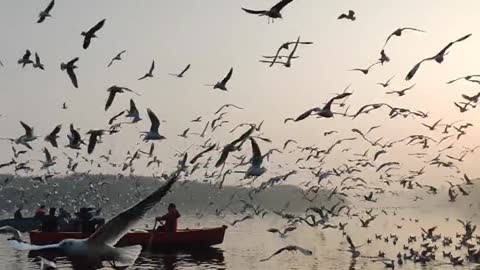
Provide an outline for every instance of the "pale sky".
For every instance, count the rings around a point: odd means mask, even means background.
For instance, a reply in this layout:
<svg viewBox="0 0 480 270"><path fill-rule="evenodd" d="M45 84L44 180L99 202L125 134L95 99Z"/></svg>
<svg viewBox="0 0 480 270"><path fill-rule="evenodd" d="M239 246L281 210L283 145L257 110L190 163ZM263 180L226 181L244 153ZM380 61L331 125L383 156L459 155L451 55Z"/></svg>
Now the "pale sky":
<svg viewBox="0 0 480 270"><path fill-rule="evenodd" d="M193 143L202 143L193 136L187 140L176 136L189 126L192 132L201 132L205 123L189 124L190 120L200 115L205 120L213 119L213 114L223 103L233 103L246 109L242 111L232 110L225 118L231 122L213 136L222 145L236 138L239 134L227 134L237 123L266 121L261 132L275 142L271 145L260 143L265 153L270 147L281 147L286 139L294 138L302 145L316 145L324 149L337 139L356 136L349 129L356 128L365 130L374 125L384 125L372 136L399 139L412 134L423 134L441 138L440 132L431 132L420 125L421 121L430 124L441 118L448 122L461 119L475 121L475 110L460 115L452 102L461 100L461 93L472 95L480 90L477 85L464 82L446 86L445 81L464 75L478 73L478 49L480 45L480 37L477 33L479 1L424 0L387 1L383 0L347 1L295 0L282 11L284 19L268 25L266 18L247 14L239 8L265 9L275 5L276 1L198 0L155 1L148 0L132 1L56 1L51 17L41 24L36 23L38 13L48 5L49 0L0 1L0 59L5 65L0 71L1 90L0 97L0 137L19 137L23 132L20 119L31 125L42 138L58 124L64 124L59 145L66 145L68 125L73 122L83 133L91 129L106 128L108 119L128 107L129 98L134 98L144 120L135 125L124 127L119 135L105 137L92 156L97 159L111 148L118 163L125 155L127 150L148 149L138 136L140 131L148 130L150 125L145 108L151 108L163 122L159 129L168 139L157 144L156 154L168 164L164 169L169 170L175 159L169 145L181 150ZM386 102L397 106L431 112L429 119L388 119L388 112L383 109L353 120L339 116L331 119L308 119L302 122L283 124L284 117L295 117L306 110L322 104L349 84L355 92L347 102L353 112L366 103ZM302 46L297 53L299 57L289 69L279 66L272 68L258 62L261 55L273 55L283 42L295 40L300 35L303 41L314 41L314 46ZM392 38L386 49L392 62L373 68L367 76L349 69L366 67L377 60L386 37L399 27L413 27L423 29L428 33L405 32L403 36ZM469 33L474 33L469 39L453 46L442 65L432 62L425 63L411 82L404 81L405 74L420 60L434 55L448 43ZM405 158L405 153L423 151L417 147L398 146L390 150L384 161L400 159L405 162L405 169L420 169L424 163ZM114 84L131 88L141 93L140 97L128 94L117 96L112 107L105 113L106 89ZM27 49L39 53L46 70L41 71L30 66L23 69L16 62ZM80 57L77 72L80 88L74 89L65 73L60 70L60 63ZM89 29L104 17L107 21L87 50L83 50L81 32ZM377 83L394 76L390 90L399 90L415 83L416 87L404 97L389 96ZM354 149L348 155L338 154L329 163L331 167L339 166L354 153L364 152L368 145L358 141L345 145ZM458 156L462 145L474 146L479 135L478 127L474 126L448 154ZM226 93L203 86L221 80L231 67L235 68ZM269 165L269 175L275 175L277 164L295 161L298 156L276 157ZM0 141L0 163L11 159L10 143ZM55 169L64 173L63 151L73 155L71 150L49 148L60 160ZM471 155L460 168L474 175L480 172L472 166L477 157ZM32 143L34 150L28 157L42 158L43 139ZM357 21L336 20L337 16L351 9L356 11ZM156 61L155 78L137 81L149 69L152 59ZM105 68L111 58L122 50L127 50L123 60ZM188 63L192 66L183 79L177 79L167 74L180 72ZM340 133L325 138L322 132L337 129ZM138 174L152 174L142 166L136 166ZM448 176L452 171L440 169L439 176ZM433 147L428 152L433 158L439 148ZM114 173L118 170L102 169L94 172ZM65 111L61 109L63 101L69 108ZM342 112L343 108L333 107L333 111ZM89 168L80 166L81 172ZM8 168L0 173L12 172ZM251 154L248 146L245 153Z"/></svg>

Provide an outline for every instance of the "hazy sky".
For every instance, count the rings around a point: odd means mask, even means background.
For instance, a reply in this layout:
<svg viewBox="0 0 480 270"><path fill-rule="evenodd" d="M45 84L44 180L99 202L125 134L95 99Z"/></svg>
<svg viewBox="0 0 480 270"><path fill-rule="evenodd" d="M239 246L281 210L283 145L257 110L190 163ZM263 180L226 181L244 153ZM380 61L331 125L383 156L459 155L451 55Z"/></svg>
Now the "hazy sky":
<svg viewBox="0 0 480 270"><path fill-rule="evenodd" d="M0 95L1 137L17 137L23 133L19 119L33 126L37 134L43 137L59 123L63 124L60 144L65 146L68 125L73 122L83 133L91 129L106 128L108 119L128 107L129 98L134 98L144 120L135 125L125 126L119 135L105 137L93 155L94 159L112 148L116 161L121 161L127 150L148 149L138 136L140 131L149 130L149 123L145 108L151 108L163 122L160 130L168 139L157 144L156 154L163 160L173 160L170 146L182 150L198 140L186 140L176 136L189 126L192 132L201 132L205 123L189 124L190 120L200 115L207 120L213 118L213 114L223 103L234 103L245 108L242 112L233 110L225 118L231 122L215 135L215 141L225 144L239 135L227 133L236 123L265 121L262 132L274 141L273 145L260 143L264 151L274 146L280 147L287 138L294 138L304 145L316 145L324 149L337 139L352 136L351 128L367 129L373 125L384 125L373 137L397 139L413 134L431 135L440 138L439 132L428 132L417 119L388 119L388 111L380 110L353 120L338 116L332 119L309 119L303 122L284 125L283 118L295 116L324 102L350 84L354 93L348 101L352 113L366 103L379 102L430 112L430 118L424 121L431 124L442 117L446 122L462 119L475 121L475 110L460 115L451 102L461 100L460 93L477 94L478 86L462 82L446 86L445 82L459 76L478 73L478 51L480 39L477 34L479 2L475 0L458 2L448 0L360 1L336 1L296 0L283 10L284 19L268 25L266 18L247 14L241 10L242 6L257 9L270 8L276 1L198 0L155 1L148 0L134 1L57 1L50 18L40 25L36 23L38 13L48 5L49 0L0 1L0 58L6 66L0 69L1 91ZM261 55L272 55L283 42L295 40L299 36L306 41L314 41L314 46L301 46L291 68L278 67L270 68L258 62ZM366 67L377 60L386 37L398 27L423 28L427 33L405 32L401 38L393 38L386 49L392 61L382 67L377 66L366 76L348 69ZM425 63L411 83L403 80L410 68L421 59L434 55L448 43L468 33L474 33L470 39L452 47L443 64ZM129 87L141 93L140 97L128 94L117 96L112 107L105 113L106 88L114 84ZM47 70L41 71L30 66L23 69L16 62L27 48L39 54ZM78 56L79 89L74 89L65 73L60 70L60 63ZM82 33L105 17L106 23L88 50L82 50ZM375 84L396 75L390 90L397 90L415 84L415 88L404 97L384 95L385 89ZM225 76L231 66L235 69L226 93L202 85L216 82ZM450 154L457 157L462 145L473 146L479 134L478 127L473 127ZM386 160L399 159L408 152L422 151L418 148L400 146L390 150ZM10 143L0 141L0 163L11 158ZM357 11L357 21L340 21L335 18L350 9ZM150 67L152 59L157 63L153 79L137 81ZM365 151L369 146L358 141L347 145L354 148L349 155ZM35 159L42 158L40 149L46 144L39 140L33 143L35 151L29 155ZM472 167L476 156L469 156L462 168L473 174L480 172ZM121 50L127 50L123 60L105 68L111 58ZM177 79L166 74L180 72L189 63L191 68L183 79ZM409 169L420 169L423 163L403 158ZM345 155L338 155L330 164L336 166L344 163ZM62 152L74 153L61 147L57 150L49 149L62 160ZM324 138L323 131L337 130L341 133ZM289 162L296 159L278 157L273 164ZM150 174L150 170L137 166L137 173ZM68 110L61 110L62 102L67 102ZM275 174L276 165L271 165L270 174ZM439 175L448 175L452 171L444 170ZM63 160L57 167L63 173ZM340 112L344 109L334 106L334 110Z"/></svg>

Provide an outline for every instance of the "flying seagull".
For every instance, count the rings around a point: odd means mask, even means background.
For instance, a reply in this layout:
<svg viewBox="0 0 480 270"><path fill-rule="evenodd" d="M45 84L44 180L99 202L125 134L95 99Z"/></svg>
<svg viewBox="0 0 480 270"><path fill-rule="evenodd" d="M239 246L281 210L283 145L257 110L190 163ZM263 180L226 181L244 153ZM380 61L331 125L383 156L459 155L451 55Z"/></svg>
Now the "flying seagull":
<svg viewBox="0 0 480 270"><path fill-rule="evenodd" d="M97 36L95 35L97 31L101 29L104 25L105 21L105 19L104 19L99 22L96 25L86 32L82 32L81 35L84 36L83 47L85 49L87 49L89 46L92 38L96 38Z"/></svg>
<svg viewBox="0 0 480 270"><path fill-rule="evenodd" d="M87 239L66 239L57 244L40 246L24 244L13 246L21 250L33 250L56 249L62 250L68 256L78 258L83 258L88 262L97 263L106 260L113 262L116 267L129 266L133 264L141 251L141 245L122 247L118 248L113 246L129 231L129 229L144 217L146 213L162 200L163 197L168 193L172 186L177 180L179 176L180 170L177 170L169 176L167 182L161 186L154 192L143 200L111 219Z"/></svg>
<svg viewBox="0 0 480 270"><path fill-rule="evenodd" d="M142 77L137 80L142 80L146 78L152 78L153 76L153 71L155 67L155 61L153 60L150 68L148 72L149 73L147 73Z"/></svg>
<svg viewBox="0 0 480 270"><path fill-rule="evenodd" d="M191 65L189 63L183 70L182 72L178 74L174 74L170 73L168 74L174 76L178 78L183 78L183 77L185 73L185 72L189 70Z"/></svg>
<svg viewBox="0 0 480 270"><path fill-rule="evenodd" d="M94 150L96 145L99 140L103 135L105 131L103 130L91 130L86 133L90 135L87 151L88 155L89 154L93 153Z"/></svg>
<svg viewBox="0 0 480 270"><path fill-rule="evenodd" d="M310 116L312 113L316 113L319 116L326 118L332 118L334 115L332 111L331 110L331 106L335 100L342 99L347 97L351 95L353 93L349 93L347 92L336 96L331 99L325 104L323 108L317 107L309 110L299 116L293 121L297 122L303 120Z"/></svg>
<svg viewBox="0 0 480 270"><path fill-rule="evenodd" d="M228 90L226 86L227 83L230 79L233 73L233 66L229 71L225 78L222 81L218 82L214 85L205 85L208 86L213 86L213 89L219 89L225 91L227 91Z"/></svg>
<svg viewBox="0 0 480 270"><path fill-rule="evenodd" d="M266 168L262 167L263 157L261 153L260 149L257 143L253 137L250 137L251 144L252 148L252 154L251 165L246 172L245 177L246 178L253 176L257 177L262 175L266 170Z"/></svg>
<svg viewBox="0 0 480 270"><path fill-rule="evenodd" d="M44 70L44 66L41 62L40 58L37 52L35 52L35 62L33 63L33 67L36 68L40 68L38 69Z"/></svg>
<svg viewBox="0 0 480 270"><path fill-rule="evenodd" d="M291 67L291 60L297 57L294 56L300 42L300 37L298 37L294 47L287 58L287 61L285 62L280 62L275 60L280 57L277 56L276 55L272 61L260 60L260 62L265 63L270 63L269 67L272 67L275 63L279 63L284 65L284 66L288 68Z"/></svg>
<svg viewBox="0 0 480 270"><path fill-rule="evenodd" d="M22 68L26 66L28 64L32 64L33 62L34 61L30 60L31 53L30 50L27 49L25 53L17 62L22 65Z"/></svg>
<svg viewBox="0 0 480 270"><path fill-rule="evenodd" d="M38 23L42 23L47 17L51 17L50 12L54 6L55 2L55 0L52 0L46 8L46 9L40 12L38 16L39 18L37 22Z"/></svg>
<svg viewBox="0 0 480 270"><path fill-rule="evenodd" d="M282 50L289 50L289 46L293 44L308 45L310 45L314 43L312 42L297 41L299 40L291 42L286 42L281 45L278 49L270 65L271 68L276 62L277 58L281 58L280 57L279 55ZM269 57L265 57L263 58L267 58ZM291 58L295 58L297 57L293 57Z"/></svg>
<svg viewBox="0 0 480 270"><path fill-rule="evenodd" d="M394 36L400 37L405 30L412 31L421 32L425 33L425 31L418 29L409 27L405 27L403 28L399 28L389 35L386 40L383 47L384 49L390 39Z"/></svg>
<svg viewBox="0 0 480 270"><path fill-rule="evenodd" d="M415 85L416 84L414 84L410 86L401 90L395 91L391 91L385 93L387 94L396 94L400 97L405 95L407 91L411 90Z"/></svg>
<svg viewBox="0 0 480 270"><path fill-rule="evenodd" d="M349 9L348 14L343 13L336 19L347 19L353 21L357 20L356 19L355 15L355 11L351 10L350 11Z"/></svg>
<svg viewBox="0 0 480 270"><path fill-rule="evenodd" d="M268 10L252 10L241 7L246 12L251 14L255 14L261 16L266 16L272 19L272 21L277 18L283 18L281 13L280 13L283 8L287 5L293 1L294 0L282 0Z"/></svg>
<svg viewBox="0 0 480 270"><path fill-rule="evenodd" d="M165 139L167 138L161 135L160 135L158 130L160 126L160 122L159 120L152 110L148 108L147 113L149 117L151 122L151 126L150 131L144 132L141 133L144 135L143 141L155 140L160 140Z"/></svg>
<svg viewBox="0 0 480 270"><path fill-rule="evenodd" d="M118 61L122 60L121 56L127 51L125 50L123 50L120 52L113 58L111 60L107 66L108 67L110 67L112 65L114 61Z"/></svg>
<svg viewBox="0 0 480 270"><path fill-rule="evenodd" d="M365 75L367 75L368 74L370 69L376 65L381 63L381 61L377 61L379 62L376 62L372 64L368 67L365 69L357 68L349 70L352 71L359 71L363 73Z"/></svg>
<svg viewBox="0 0 480 270"><path fill-rule="evenodd" d="M56 148L58 147L57 138L59 137L58 134L60 132L62 125L57 125L52 132L47 135L44 140L49 142L52 146Z"/></svg>
<svg viewBox="0 0 480 270"><path fill-rule="evenodd" d="M423 62L428 61L434 60L438 63L441 64L443 61L448 49L456 43L463 41L469 38L472 34L469 34L449 43L440 51L435 55L431 57L426 58L417 63L408 73L406 76L405 80L411 80L414 76L420 67L420 66Z"/></svg>
<svg viewBox="0 0 480 270"><path fill-rule="evenodd" d="M75 88L78 88L78 84L76 75L74 71L74 69L78 68L75 64L79 59L80 58L76 57L65 64L65 63L61 63L61 65L60 67L62 71L65 69L72 83Z"/></svg>
<svg viewBox="0 0 480 270"><path fill-rule="evenodd" d="M132 100L134 99L130 99L130 106L127 114L126 117L130 118L134 118L132 119L132 123L135 123L141 120L138 109L137 109L134 101Z"/></svg>
<svg viewBox="0 0 480 270"><path fill-rule="evenodd" d="M114 85L107 89L107 92L109 92L109 97L108 95L107 101L105 106L105 110L106 112L113 102L114 99L117 93L123 93L126 91L139 95L139 94L130 89L125 87L121 87Z"/></svg>
<svg viewBox="0 0 480 270"><path fill-rule="evenodd" d="M313 252L304 248L298 246L292 245L290 245L280 249L274 253L270 256L264 259L260 260L261 262L266 261L279 254L285 251L289 251L293 252L295 251L299 251L303 254L307 256L311 256L313 253Z"/></svg>

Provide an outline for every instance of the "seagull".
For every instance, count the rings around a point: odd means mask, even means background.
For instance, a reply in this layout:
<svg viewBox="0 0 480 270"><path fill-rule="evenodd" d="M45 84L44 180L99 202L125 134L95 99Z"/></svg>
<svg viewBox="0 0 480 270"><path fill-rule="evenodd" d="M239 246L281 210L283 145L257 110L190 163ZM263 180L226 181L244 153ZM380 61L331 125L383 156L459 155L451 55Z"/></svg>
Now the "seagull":
<svg viewBox="0 0 480 270"><path fill-rule="evenodd" d="M115 60L119 61L123 59L121 57L126 51L127 50L123 50L120 52L113 58L111 60L107 66L107 68L111 66Z"/></svg>
<svg viewBox="0 0 480 270"><path fill-rule="evenodd" d="M55 2L55 0L52 0L46 8L46 9L40 12L38 16L39 18L37 22L38 23L42 23L47 17L51 17L50 12L54 6Z"/></svg>
<svg viewBox="0 0 480 270"><path fill-rule="evenodd" d="M277 251L270 256L264 259L259 260L262 261L260 262L266 261L279 254L285 251L289 251L293 252L295 251L299 251L306 256L310 256L314 253L313 252L304 248L294 245L289 245L287 246L282 248Z"/></svg>
<svg viewBox="0 0 480 270"><path fill-rule="evenodd" d="M178 78L183 78L183 77L185 73L185 72L189 70L191 65L189 63L183 70L182 72L178 74L174 74L170 73L168 74L174 76Z"/></svg>
<svg viewBox="0 0 480 270"><path fill-rule="evenodd" d="M213 86L213 89L221 89L219 90L227 91L228 89L226 87L227 82L229 81L233 73L233 67L232 67L226 76L222 81L218 82L214 85L204 85L207 86Z"/></svg>
<svg viewBox="0 0 480 270"><path fill-rule="evenodd" d="M363 73L365 75L367 75L368 74L370 69L376 65L382 63L380 61L376 62L370 65L368 68L364 69L358 68L349 70L352 71L359 71Z"/></svg>
<svg viewBox="0 0 480 270"><path fill-rule="evenodd" d="M389 86L391 81L395 76L393 76L384 83L378 83L376 84L380 85L385 88Z"/></svg>
<svg viewBox="0 0 480 270"><path fill-rule="evenodd" d="M184 130L182 134L178 135L180 137L187 138L187 135L190 129L191 128L188 128Z"/></svg>
<svg viewBox="0 0 480 270"><path fill-rule="evenodd" d="M272 19L272 21L277 18L283 18L281 13L280 13L283 8L287 5L293 1L294 0L282 0L268 10L252 10L241 7L246 12L251 14L255 14L261 16L266 16Z"/></svg>
<svg viewBox="0 0 480 270"><path fill-rule="evenodd" d="M25 134L16 139L15 142L16 144L20 144L24 145L30 149L32 149L31 148L28 143L32 141L36 140L37 136L34 135L34 131L33 127L28 126L27 124L21 121L20 122L25 131Z"/></svg>
<svg viewBox="0 0 480 270"><path fill-rule="evenodd" d="M275 228L268 229L267 231L273 233L277 233L279 234L281 238L285 238L287 233L288 233L297 229L297 227L291 226L287 227L283 230L283 232Z"/></svg>
<svg viewBox="0 0 480 270"><path fill-rule="evenodd" d="M81 35L84 36L83 47L85 49L87 49L89 46L92 38L96 38L97 36L95 35L97 31L101 29L103 26L106 20L104 19L99 22L96 25L86 32L82 32Z"/></svg>
<svg viewBox="0 0 480 270"><path fill-rule="evenodd" d="M9 240L14 240L18 242L24 242L22 239L20 231L10 226L2 226L4 227L0 227L0 234L10 234L13 236L10 238L7 239Z"/></svg>
<svg viewBox="0 0 480 270"><path fill-rule="evenodd" d="M141 132L145 135L144 136L143 140L145 141L156 140L160 140L165 139L167 138L161 135L160 135L158 130L160 125L160 122L157 117L152 110L148 108L147 111L147 113L149 117L151 122L151 126L150 131L145 132Z"/></svg>
<svg viewBox="0 0 480 270"><path fill-rule="evenodd" d="M428 61L434 60L438 63L441 64L443 61L448 49L456 43L463 41L469 38L472 34L468 34L454 41L449 43L439 52L434 56L426 58L417 63L408 73L406 76L405 80L411 80L414 76L420 67L420 66L423 62Z"/></svg>
<svg viewBox="0 0 480 270"><path fill-rule="evenodd" d="M46 147L43 150L43 151L45 155L45 161L40 161L42 162L42 166L41 169L47 169L52 166L56 164L55 160L56 158L57 157L52 157L50 153Z"/></svg>
<svg viewBox="0 0 480 270"><path fill-rule="evenodd" d="M340 15L337 19L348 19L352 21L355 21L356 19L355 15L355 11L351 10L349 10L348 13L348 15L344 13Z"/></svg>
<svg viewBox="0 0 480 270"><path fill-rule="evenodd" d="M122 116L125 112L126 111L121 111L121 112L116 115L115 115L111 118L109 120L108 124L111 125L118 119L118 117Z"/></svg>
<svg viewBox="0 0 480 270"><path fill-rule="evenodd" d="M69 144L66 146L73 149L79 150L83 141L82 141L80 133L76 130L75 131L74 127L72 123L70 126L70 134L67 135L68 141L69 139Z"/></svg>
<svg viewBox="0 0 480 270"><path fill-rule="evenodd" d="M164 196L168 193L172 186L178 179L180 171L178 170L169 176L167 182L161 186L153 193L135 205L119 214L110 220L88 238L84 239L65 239L60 242L61 243L41 246L27 244L14 246L16 249L25 250L36 250L55 249L62 250L68 257L80 258L84 259L89 263L97 263L106 260L110 261L117 267L126 267L133 264L141 251L141 245L130 246L117 248L115 245L129 230L132 226L142 219L148 211L161 201Z"/></svg>
<svg viewBox="0 0 480 270"><path fill-rule="evenodd" d="M97 143L101 137L102 136L103 136L105 131L103 130L91 130L86 133L90 135L90 136L87 150L88 154L94 153L93 152Z"/></svg>
<svg viewBox="0 0 480 270"><path fill-rule="evenodd" d="M39 55L38 56L37 52L35 52L35 62L33 63L33 67L36 68L40 68L38 69L44 70L44 65L41 63Z"/></svg>
<svg viewBox="0 0 480 270"><path fill-rule="evenodd" d="M463 76L449 81L445 84L451 84L457 81L464 79L468 81L472 81L470 80L475 77L480 77L480 75L478 75L474 74L476 75L471 75Z"/></svg>
<svg viewBox="0 0 480 270"><path fill-rule="evenodd" d="M225 108L233 107L234 108L241 110L242 110L244 109L240 107L235 105L236 104L225 104L223 105L214 113L215 115L219 113Z"/></svg>
<svg viewBox="0 0 480 270"><path fill-rule="evenodd" d="M314 44L312 43L314 42L297 41L299 40L291 42L286 42L281 45L278 49L270 65L271 68L276 62L277 58L281 58L281 56L279 56L280 53L283 49L288 50L289 50L289 46L293 44L308 45ZM292 55L292 59L298 57L293 57ZM270 57L263 57L266 58L272 58Z"/></svg>
<svg viewBox="0 0 480 270"><path fill-rule="evenodd" d="M400 97L405 95L407 90L408 91L411 90L415 85L414 83L413 85L404 89L396 91L390 91L385 93L388 94L398 94L399 97L400 95Z"/></svg>
<svg viewBox="0 0 480 270"><path fill-rule="evenodd" d="M78 84L76 75L74 71L74 69L78 68L75 64L79 59L80 58L76 57L65 64L65 63L61 63L61 65L60 67L62 71L65 69L71 81L75 88L78 88Z"/></svg>
<svg viewBox="0 0 480 270"><path fill-rule="evenodd" d="M266 168L262 167L263 157L261 153L260 149L257 143L253 137L250 137L251 144L252 148L252 154L251 165L246 172L245 177L246 178L252 177L252 176L256 177L261 176L265 171L266 173Z"/></svg>
<svg viewBox="0 0 480 270"><path fill-rule="evenodd" d="M353 93L350 93L346 92L334 97L327 102L324 106L325 107L321 108L317 107L309 110L297 117L294 121L297 122L305 119L311 115L312 113L316 113L319 116L326 118L332 118L334 115L332 111L331 110L331 106L335 100L342 99L347 97L351 95Z"/></svg>
<svg viewBox="0 0 480 270"><path fill-rule="evenodd" d="M389 35L386 40L383 47L384 49L390 39L394 36L398 36L399 37L401 36L403 31L407 30L411 31L422 32L424 33L427 32L419 29L409 27L405 27L403 28L399 28Z"/></svg>
<svg viewBox="0 0 480 270"><path fill-rule="evenodd" d="M255 126L253 124L250 128L237 139L230 143L224 146L220 157L217 161L215 165L217 168L223 165L231 152L237 151L240 147L252 134L255 130ZM239 144L238 146L236 145Z"/></svg>
<svg viewBox="0 0 480 270"><path fill-rule="evenodd" d="M291 67L291 60L295 58L294 54L295 54L296 51L300 41L300 37L298 37L297 42L296 40L295 45L293 49L289 55L286 62L280 62L276 61L277 56L271 61L273 62L262 60L259 61L265 63L270 63L269 67L271 67L276 63L280 63L284 65L284 66L288 68Z"/></svg>
<svg viewBox="0 0 480 270"><path fill-rule="evenodd" d="M109 92L109 97L108 95L107 101L105 106L105 110L106 112L113 102L114 99L117 93L124 93L124 91L126 91L139 95L139 94L130 89L125 87L121 87L114 85L107 89L107 92Z"/></svg>
<svg viewBox="0 0 480 270"><path fill-rule="evenodd" d="M126 116L127 117L133 118L132 121L132 123L135 123L141 120L138 109L137 109L135 104L133 100L134 99L130 99L130 107Z"/></svg>
<svg viewBox="0 0 480 270"><path fill-rule="evenodd" d="M49 142L52 146L56 148L58 147L57 138L59 137L58 134L60 132L62 125L57 125L52 132L47 135L44 139L44 140Z"/></svg>
<svg viewBox="0 0 480 270"><path fill-rule="evenodd" d="M381 57L379 59L380 64L383 65L385 63L390 61L390 59L386 54L384 49L382 49L380 53L381 55Z"/></svg>
<svg viewBox="0 0 480 270"><path fill-rule="evenodd" d="M155 67L155 61L153 60L150 68L148 72L149 73L147 73L142 77L137 80L142 80L146 78L152 78L153 76L153 71Z"/></svg>
<svg viewBox="0 0 480 270"><path fill-rule="evenodd" d="M31 53L30 50L27 49L25 53L22 57L22 58L18 60L18 64L22 64L22 68L26 66L28 64L32 64L33 62L34 61L30 60Z"/></svg>

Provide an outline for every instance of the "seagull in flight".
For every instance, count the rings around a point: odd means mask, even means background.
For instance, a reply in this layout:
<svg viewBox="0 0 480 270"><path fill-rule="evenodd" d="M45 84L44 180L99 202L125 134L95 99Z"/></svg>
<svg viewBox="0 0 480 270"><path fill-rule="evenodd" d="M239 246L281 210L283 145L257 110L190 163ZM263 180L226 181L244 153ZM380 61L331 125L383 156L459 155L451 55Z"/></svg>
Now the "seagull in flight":
<svg viewBox="0 0 480 270"><path fill-rule="evenodd" d="M127 50L123 50L120 52L113 58L111 60L107 66L107 68L111 66L112 65L114 61L118 61L122 60L122 53L123 55L126 51Z"/></svg>
<svg viewBox="0 0 480 270"><path fill-rule="evenodd" d="M55 2L55 0L51 0L51 1L48 6L47 6L45 10L41 11L38 16L39 17L37 23L41 23L44 22L47 17L51 17L50 12L54 6Z"/></svg>
<svg viewBox="0 0 480 270"><path fill-rule="evenodd" d="M67 135L68 141L69 139L69 144L66 146L73 149L80 150L81 148L81 144L83 144L80 133L76 130L75 129L73 124L71 124L70 127L70 134Z"/></svg>
<svg viewBox="0 0 480 270"><path fill-rule="evenodd" d="M449 43L440 51L435 55L431 57L426 58L417 63L408 73L406 76L405 80L411 80L414 76L420 67L423 62L428 61L434 60L438 63L440 64L444 61L444 57L448 54L447 50L456 43L463 41L469 38L472 34L469 34Z"/></svg>
<svg viewBox="0 0 480 270"><path fill-rule="evenodd" d="M174 76L178 78L183 78L183 77L186 72L187 71L189 70L191 65L189 63L183 70L182 72L178 74L174 74L170 73L168 74Z"/></svg>
<svg viewBox="0 0 480 270"><path fill-rule="evenodd" d="M262 167L263 157L261 153L260 149L257 143L253 137L250 137L251 144L252 148L252 154L251 165L246 172L245 177L246 178L252 177L252 176L256 177L261 176L265 171L266 173L266 168Z"/></svg>
<svg viewBox="0 0 480 270"><path fill-rule="evenodd" d="M61 65L60 67L63 72L65 69L72 83L75 88L78 88L78 83L76 75L74 71L74 69L78 68L75 64L79 59L80 58L76 57L65 64L65 63L61 63Z"/></svg>
<svg viewBox="0 0 480 270"><path fill-rule="evenodd" d="M233 66L229 71L225 78L222 81L218 82L214 85L204 85L207 86L213 86L213 89L219 89L224 91L228 91L226 85L230 79L233 73Z"/></svg>
<svg viewBox="0 0 480 270"><path fill-rule="evenodd" d="M350 11L349 9L348 14L343 13L336 19L347 19L353 21L357 20L356 19L355 15L355 11L351 10Z"/></svg>
<svg viewBox="0 0 480 270"><path fill-rule="evenodd" d="M167 138L161 135L160 135L158 130L160 126L160 121L151 109L147 109L147 113L149 117L151 122L151 126L150 131L144 132L141 133L145 135L144 136L143 140L145 141L166 139Z"/></svg>
<svg viewBox="0 0 480 270"><path fill-rule="evenodd" d="M125 87L121 87L114 85L107 89L107 92L109 92L109 97L108 95L107 101L105 107L105 111L109 110L108 109L112 104L115 97L117 93L123 93L126 91L139 95L139 94L130 89Z"/></svg>
<svg viewBox="0 0 480 270"><path fill-rule="evenodd" d="M281 58L279 55L282 50L289 50L289 46L293 44L305 45L309 45L313 44L313 42L309 42L301 41L297 40L297 41L290 42L286 42L281 45L278 49L270 65L271 68L276 62L277 58ZM298 58L296 57L291 57L294 58ZM267 58L269 57L265 57L263 58Z"/></svg>
<svg viewBox="0 0 480 270"><path fill-rule="evenodd" d="M149 73L147 73L142 77L137 80L142 80L146 78L152 78L153 76L153 71L155 67L155 61L153 60L150 68L148 72Z"/></svg>
<svg viewBox="0 0 480 270"><path fill-rule="evenodd" d="M384 48L392 37L395 36L399 37L402 36L403 31L407 30L410 31L414 31L419 32L426 33L426 31L414 28L409 27L405 27L403 28L399 28L389 35L386 40L383 47Z"/></svg>
<svg viewBox="0 0 480 270"><path fill-rule="evenodd" d="M385 88L389 86L391 81L395 76L393 76L384 83L378 83L376 84L383 86L381 87Z"/></svg>
<svg viewBox="0 0 480 270"><path fill-rule="evenodd" d="M85 49L87 49L89 46L92 38L96 38L97 36L95 35L97 31L101 29L103 27L106 20L104 18L89 30L86 32L82 32L81 35L84 36L83 47Z"/></svg>
<svg viewBox="0 0 480 270"><path fill-rule="evenodd" d="M280 13L283 8L287 5L293 1L294 0L282 0L268 10L254 10L243 8L241 9L250 14L255 14L261 16L265 16L269 17L269 21L271 18L273 23L274 19L280 18L283 18L281 13Z"/></svg>
<svg viewBox="0 0 480 270"><path fill-rule="evenodd" d="M62 125L57 125L52 132L47 135L44 140L50 143L53 147L57 148L58 147L57 138L59 137L58 134L60 132Z"/></svg>
<svg viewBox="0 0 480 270"><path fill-rule="evenodd" d="M36 140L37 136L34 135L34 129L22 121L20 121L20 123L24 129L25 130L25 134L16 139L15 142L16 144L20 144L24 145L30 149L32 148L27 144L30 142Z"/></svg>
<svg viewBox="0 0 480 270"><path fill-rule="evenodd" d="M139 245L123 247L115 247L116 244L130 229L134 225L144 217L148 211L158 204L169 191L178 178L181 170L177 170L169 176L167 182L161 186L153 193L135 205L119 214L110 220L88 238L84 239L66 239L57 244L53 244L40 246L17 242L13 247L20 250L38 250L55 249L63 251L67 256L77 258L83 258L89 263L96 263L108 260L116 267L128 267L134 263L143 248Z"/></svg>
<svg viewBox="0 0 480 270"><path fill-rule="evenodd" d="M30 50L27 49L24 55L18 60L18 64L21 64L23 69L27 64L32 64L33 62L34 61L30 60L31 53Z"/></svg>
<svg viewBox="0 0 480 270"><path fill-rule="evenodd" d="M44 70L44 66L41 62L40 58L37 52L35 52L35 62L33 63L33 67L36 68L40 68L38 69Z"/></svg>
<svg viewBox="0 0 480 270"><path fill-rule="evenodd" d="M316 113L318 116L326 118L332 118L334 115L332 111L331 110L331 106L335 100L337 100L345 98L351 95L352 93L345 92L332 98L325 104L323 108L317 107L309 110L299 116L293 121L297 122L303 120L310 116L312 113Z"/></svg>
<svg viewBox="0 0 480 270"><path fill-rule="evenodd" d="M291 67L291 60L297 57L294 56L294 55L298 47L300 41L300 37L298 37L294 47L292 51L290 53L288 57L286 62L282 62L276 61L277 58L281 58L277 56L273 57L275 58L271 61L261 60L259 61L265 63L270 63L269 67L272 67L275 63L279 63L284 65L284 66L288 68Z"/></svg>
<svg viewBox="0 0 480 270"><path fill-rule="evenodd" d="M400 97L405 95L407 90L408 91L410 90L416 85L414 84L404 89L396 91L391 91L385 93L387 94L396 94Z"/></svg>
<svg viewBox="0 0 480 270"><path fill-rule="evenodd" d="M365 75L367 75L368 74L370 69L376 65L381 63L381 61L377 61L379 62L376 62L370 65L368 68L364 69L358 68L352 69L349 71L359 71L363 73Z"/></svg>
<svg viewBox="0 0 480 270"><path fill-rule="evenodd" d="M126 117L130 118L134 118L132 119L132 123L134 123L138 122L142 120L140 117L139 112L133 99L130 99L130 107L126 116Z"/></svg>
<svg viewBox="0 0 480 270"><path fill-rule="evenodd" d="M306 256L310 256L314 253L313 252L307 249L294 245L289 245L287 246L282 248L277 251L270 256L264 259L260 260L261 262L266 261L279 254L285 251L289 251L293 252L298 251L302 253L302 254Z"/></svg>

